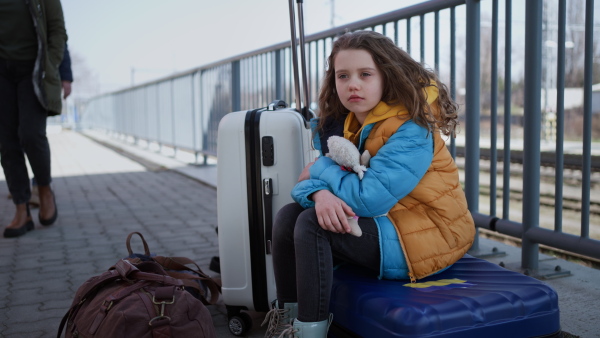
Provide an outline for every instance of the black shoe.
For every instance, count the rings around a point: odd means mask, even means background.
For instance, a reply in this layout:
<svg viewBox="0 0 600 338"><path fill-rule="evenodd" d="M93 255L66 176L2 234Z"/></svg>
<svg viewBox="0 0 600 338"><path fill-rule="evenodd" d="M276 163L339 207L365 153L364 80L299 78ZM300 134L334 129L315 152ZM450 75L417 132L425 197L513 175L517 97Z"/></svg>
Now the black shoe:
<svg viewBox="0 0 600 338"><path fill-rule="evenodd" d="M27 221L21 226L17 228L5 228L3 236L6 238L12 238L21 236L34 229L34 224L32 220L28 220L30 221ZM30 217L30 213L29 206L28 204L26 205L27 211L27 216Z"/></svg>
<svg viewBox="0 0 600 338"><path fill-rule="evenodd" d="M53 215L53 216L48 219L42 219L40 214L39 217L39 222L44 226L49 226L53 224L56 220L58 215L58 211L55 197L54 192L52 192L53 202L55 207L55 211Z"/></svg>

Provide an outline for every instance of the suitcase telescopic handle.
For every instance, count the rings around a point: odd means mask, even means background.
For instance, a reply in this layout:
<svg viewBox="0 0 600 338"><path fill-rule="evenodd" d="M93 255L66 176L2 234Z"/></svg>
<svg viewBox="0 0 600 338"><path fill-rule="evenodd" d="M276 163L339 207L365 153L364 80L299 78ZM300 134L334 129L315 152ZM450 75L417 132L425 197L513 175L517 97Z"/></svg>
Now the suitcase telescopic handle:
<svg viewBox="0 0 600 338"><path fill-rule="evenodd" d="M296 0L298 9L298 18L299 40L296 35L296 16L294 8L294 0L289 0L290 23L291 39L291 46L295 91L295 98L296 108L308 122L313 116L313 114L310 110L310 94L307 74L305 52L305 36L304 25L303 4L303 0ZM298 44L300 48L300 59L302 74L302 85L304 93L304 99L305 107L302 106L302 98L300 86L300 81L298 53Z"/></svg>

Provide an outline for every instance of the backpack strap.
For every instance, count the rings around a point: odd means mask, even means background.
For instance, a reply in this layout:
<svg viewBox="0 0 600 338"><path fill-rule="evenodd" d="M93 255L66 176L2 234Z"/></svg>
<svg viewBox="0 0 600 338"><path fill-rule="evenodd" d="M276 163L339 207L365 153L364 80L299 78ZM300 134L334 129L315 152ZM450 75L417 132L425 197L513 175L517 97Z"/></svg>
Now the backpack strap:
<svg viewBox="0 0 600 338"><path fill-rule="evenodd" d="M114 268L118 272L120 277L126 280L134 280L132 281L140 280L157 282L166 285L182 286L184 285L182 281L167 275L167 272L158 264L154 262L142 262L135 266L129 261L125 259L122 259L115 264Z"/></svg>
<svg viewBox="0 0 600 338"><path fill-rule="evenodd" d="M168 271L165 272L170 276L182 280L185 286L193 288L200 293L202 302L206 305L214 305L218 300L221 289L218 283L212 278L203 272L199 266L193 261L186 257L172 257L156 256L152 258L164 268ZM210 300L206 299L203 294L204 292L194 280L203 282L208 288L210 292ZM190 274L178 271L188 271L193 274ZM193 265L196 269L188 267L187 265Z"/></svg>
<svg viewBox="0 0 600 338"><path fill-rule="evenodd" d="M130 243L132 236L136 234L141 238L143 244L144 250L144 254L147 256L151 256L150 252L149 247L143 236L140 232L131 232L127 237L126 241L126 245L128 252L130 256L133 255L133 251L132 251Z"/></svg>

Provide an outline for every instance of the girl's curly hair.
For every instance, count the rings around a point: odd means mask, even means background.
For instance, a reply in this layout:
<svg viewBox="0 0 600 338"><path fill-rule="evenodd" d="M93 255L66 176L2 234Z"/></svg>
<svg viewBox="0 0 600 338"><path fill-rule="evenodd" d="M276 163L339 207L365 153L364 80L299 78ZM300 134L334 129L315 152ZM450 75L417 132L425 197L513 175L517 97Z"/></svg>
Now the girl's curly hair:
<svg viewBox="0 0 600 338"><path fill-rule="evenodd" d="M344 118L349 112L342 104L336 91L335 58L340 51L350 49L365 50L370 54L383 76L383 95L381 100L389 105L401 104L405 106L414 122L430 131L439 130L446 135L451 135L458 123L457 115L458 105L451 99L447 87L439 81L434 71L427 69L415 60L407 53L394 44L392 40L379 33L371 31L357 31L344 34L337 39L333 44L331 53L327 60L328 68L325 73L319 96L319 112L320 118L318 127L319 131L327 124L330 119L339 120ZM427 102L425 87L436 86L439 94L436 106L430 106Z"/></svg>

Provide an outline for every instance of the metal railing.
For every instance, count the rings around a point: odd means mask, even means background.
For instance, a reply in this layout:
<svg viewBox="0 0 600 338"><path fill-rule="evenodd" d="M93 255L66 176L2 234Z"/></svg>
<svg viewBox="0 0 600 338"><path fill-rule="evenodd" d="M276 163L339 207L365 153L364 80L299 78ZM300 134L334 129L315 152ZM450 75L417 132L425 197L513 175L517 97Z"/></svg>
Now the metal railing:
<svg viewBox="0 0 600 338"><path fill-rule="evenodd" d="M557 93L555 134L556 138L555 161L555 229L540 228L540 160L541 128L545 112L542 108L542 33L549 26L542 21L543 0L528 0L524 6L523 26L515 26L513 6L524 2L503 1L504 6L500 9L498 0L433 0L311 35L306 38L308 77L312 98L318 97L320 82L333 39L344 32L362 29L375 30L391 38L414 57L437 71L442 81L448 84L452 95L462 106L465 127L464 148L464 189L477 226L519 238L522 242L522 269L538 270L538 248L540 244L600 260L600 240L590 238L590 211L592 120L592 84L594 16L594 0L585 0L585 82L583 86L583 148L581 168L581 230L579 234L564 233L562 228L564 113L566 0L558 0L558 41L555 89ZM205 156L216 156L218 122L228 112L264 107L276 98L294 103L290 43L285 42L141 85L97 97L89 101L81 119L83 128L98 128L171 147L185 149ZM524 87L523 121L522 216L520 223L511 219L511 169L511 141L515 139L513 126L514 88L510 84L499 89L499 83L511 84L516 65L522 63ZM480 214L480 148L482 115L489 123L490 150L489 179L490 197L489 214ZM523 30L525 58L514 58L513 45L516 29ZM500 33L504 36L504 61L499 61ZM503 131L503 146L500 154L496 143L499 130ZM456 141L452 137L448 145L452 153L456 154ZM497 217L497 197L500 192L502 215ZM482 6L486 6L491 17L482 18ZM482 51L491 51L489 58L482 58ZM498 158L504 159L502 170L498 168ZM499 121L498 109L503 109L503 119ZM481 66L484 60L491 59L486 68ZM482 102L489 101L483 115ZM502 177L501 187L496 180L500 173ZM504 69L503 76L499 76L498 68ZM474 250L480 244L476 240Z"/></svg>

